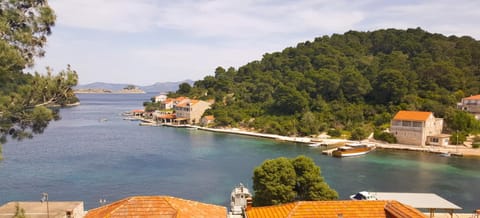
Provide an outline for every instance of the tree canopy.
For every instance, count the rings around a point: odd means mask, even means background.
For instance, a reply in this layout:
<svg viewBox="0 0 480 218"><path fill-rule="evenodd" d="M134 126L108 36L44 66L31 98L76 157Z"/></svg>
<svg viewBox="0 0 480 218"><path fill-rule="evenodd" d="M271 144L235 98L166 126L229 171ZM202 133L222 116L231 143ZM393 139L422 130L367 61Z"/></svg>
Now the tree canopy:
<svg viewBox="0 0 480 218"><path fill-rule="evenodd" d="M46 68L46 73L26 73L29 66L34 66L34 58L43 56L47 37L51 32L51 28L54 24L56 18L54 12L49 6L46 0L11 0L0 2L0 159L1 157L1 144L6 142L7 136L17 139L30 138L35 134L42 133L50 121L59 118L56 107L78 102L72 88L77 84L78 78L77 73L69 66L55 75L50 68Z"/></svg>
<svg viewBox="0 0 480 218"><path fill-rule="evenodd" d="M301 42L294 47L289 47L280 52L266 53L261 60L253 61L237 69L217 67L214 76L207 76L202 80L196 81L192 87L182 87L179 93L193 97L209 99L215 98L216 102L209 113L218 116L216 125L227 126L240 126L268 133L298 135L310 135L331 129L337 129L351 131L361 128L368 132L387 126L391 117L400 110L433 111L436 117L445 117L448 131L456 130L457 126L452 120L460 117L448 111L456 110L456 103L463 97L480 93L480 42L468 36L447 36L427 32L418 28L408 30L385 29L368 32L349 31L344 34L336 34L316 38L312 41ZM362 137L367 134L356 131L354 137Z"/></svg>
<svg viewBox="0 0 480 218"><path fill-rule="evenodd" d="M253 201L254 205L259 206L273 205L290 202L297 200L328 200L337 199L338 195L336 191L330 188L321 175L320 171L320 167L316 166L312 159L305 156L299 156L293 159L288 159L284 157L264 161L262 164L254 169L253 182L254 196Z"/></svg>

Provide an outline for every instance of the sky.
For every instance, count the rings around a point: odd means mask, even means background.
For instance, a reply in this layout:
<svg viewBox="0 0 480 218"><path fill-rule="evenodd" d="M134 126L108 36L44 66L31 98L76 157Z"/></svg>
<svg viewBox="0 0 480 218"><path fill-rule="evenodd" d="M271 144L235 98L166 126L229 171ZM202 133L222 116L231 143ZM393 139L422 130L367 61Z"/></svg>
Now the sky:
<svg viewBox="0 0 480 218"><path fill-rule="evenodd" d="M172 0L49 0L50 6L54 9L57 16L56 24L46 46L46 56L36 61L36 65L31 71L45 72L45 67L50 66L57 72L65 68L69 63L79 76L79 84L86 84L95 82L124 83L138 85L150 85L157 82L176 82L188 79L195 80L203 79L206 75L213 75L217 66L237 68L255 60L260 60L265 53L272 53L308 40L312 41L317 37L335 34L342 34L350 30L367 31L390 28L405 29L419 27L429 32L461 36L467 35L480 40L480 1L476 0L327 0Z"/></svg>

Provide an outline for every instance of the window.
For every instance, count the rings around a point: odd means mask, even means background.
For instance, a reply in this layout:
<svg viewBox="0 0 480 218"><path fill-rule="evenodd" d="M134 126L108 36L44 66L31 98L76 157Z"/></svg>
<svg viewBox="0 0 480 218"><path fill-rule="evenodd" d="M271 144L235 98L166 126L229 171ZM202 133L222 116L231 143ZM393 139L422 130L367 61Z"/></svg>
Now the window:
<svg viewBox="0 0 480 218"><path fill-rule="evenodd" d="M411 122L413 123L413 127L422 127L422 122Z"/></svg>

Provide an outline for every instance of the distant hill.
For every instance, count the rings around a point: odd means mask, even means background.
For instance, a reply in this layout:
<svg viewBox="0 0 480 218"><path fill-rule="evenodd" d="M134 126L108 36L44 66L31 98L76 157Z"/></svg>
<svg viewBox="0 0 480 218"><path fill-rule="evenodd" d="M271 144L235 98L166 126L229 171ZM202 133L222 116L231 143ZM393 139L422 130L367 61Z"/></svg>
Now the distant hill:
<svg viewBox="0 0 480 218"><path fill-rule="evenodd" d="M144 91L148 93L149 92L175 92L178 88L180 84L186 82L192 85L194 81L190 80L183 80L185 81L171 82L158 82L151 85L145 86L140 86L136 85L135 86ZM129 85L133 85L135 84L124 84L97 82L93 83L81 85L77 85L74 89L104 89L114 91L119 91L123 89Z"/></svg>
<svg viewBox="0 0 480 218"><path fill-rule="evenodd" d="M180 84L186 82L190 84L191 85L193 85L194 81L190 80L183 80L185 81L171 82L158 82L152 85L146 86L138 86L138 87L146 92L175 92L178 88Z"/></svg>

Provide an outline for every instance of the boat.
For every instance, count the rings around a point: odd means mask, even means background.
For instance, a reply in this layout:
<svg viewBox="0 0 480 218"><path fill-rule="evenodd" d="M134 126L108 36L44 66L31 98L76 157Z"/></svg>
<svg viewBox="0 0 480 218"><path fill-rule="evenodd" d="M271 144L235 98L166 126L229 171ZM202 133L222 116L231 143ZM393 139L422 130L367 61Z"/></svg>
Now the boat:
<svg viewBox="0 0 480 218"><path fill-rule="evenodd" d="M252 201L252 196L248 189L241 183L233 189L231 193L230 214L231 215L236 215L240 217L243 215L247 207L247 206L251 205ZM234 216L229 216L232 217Z"/></svg>
<svg viewBox="0 0 480 218"><path fill-rule="evenodd" d="M359 143L348 143L338 148L331 153L335 157L346 157L362 155L366 154L374 150L376 146L372 145Z"/></svg>
<svg viewBox="0 0 480 218"><path fill-rule="evenodd" d="M372 193L366 191L363 191L359 192L355 194L350 196L350 199L353 200L377 200L377 197Z"/></svg>
<svg viewBox="0 0 480 218"><path fill-rule="evenodd" d="M311 143L313 144L309 144L308 146L313 147L318 147L322 145L322 143Z"/></svg>
<svg viewBox="0 0 480 218"><path fill-rule="evenodd" d="M139 117L131 116L127 116L129 117L124 117L123 120L138 121L141 119Z"/></svg>
<svg viewBox="0 0 480 218"><path fill-rule="evenodd" d="M449 152L443 152L439 154L440 156L445 157L451 157L451 153Z"/></svg>

